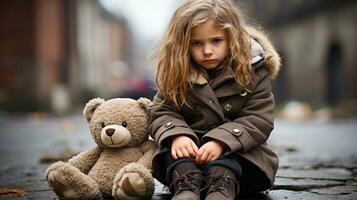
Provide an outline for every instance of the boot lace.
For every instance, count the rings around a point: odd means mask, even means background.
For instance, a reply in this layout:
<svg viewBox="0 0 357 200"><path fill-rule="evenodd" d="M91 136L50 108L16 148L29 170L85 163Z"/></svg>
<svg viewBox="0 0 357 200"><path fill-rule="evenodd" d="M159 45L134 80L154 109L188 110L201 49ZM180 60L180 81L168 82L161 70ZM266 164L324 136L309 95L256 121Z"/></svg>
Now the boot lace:
<svg viewBox="0 0 357 200"><path fill-rule="evenodd" d="M171 182L170 188L172 188L173 187L175 191L175 194L179 194L181 192L185 190L188 190L198 194L200 193L201 189L200 189L203 182L205 182L203 172L195 171L191 171L173 180L172 184Z"/></svg>
<svg viewBox="0 0 357 200"><path fill-rule="evenodd" d="M209 178L209 182L206 186L206 188L208 188L207 194L215 192L219 192L223 194L224 196L228 197L227 190L228 187L233 183L234 183L238 184L237 180L228 176L225 177L221 175L210 175Z"/></svg>

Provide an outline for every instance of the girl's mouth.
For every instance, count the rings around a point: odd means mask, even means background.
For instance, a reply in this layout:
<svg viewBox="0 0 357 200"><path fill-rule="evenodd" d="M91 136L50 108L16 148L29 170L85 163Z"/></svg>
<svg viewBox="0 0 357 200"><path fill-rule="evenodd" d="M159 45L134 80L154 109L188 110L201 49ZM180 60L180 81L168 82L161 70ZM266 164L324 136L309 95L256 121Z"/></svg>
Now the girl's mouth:
<svg viewBox="0 0 357 200"><path fill-rule="evenodd" d="M209 60L204 60L203 63L209 64L214 63L218 60L214 59L207 59Z"/></svg>

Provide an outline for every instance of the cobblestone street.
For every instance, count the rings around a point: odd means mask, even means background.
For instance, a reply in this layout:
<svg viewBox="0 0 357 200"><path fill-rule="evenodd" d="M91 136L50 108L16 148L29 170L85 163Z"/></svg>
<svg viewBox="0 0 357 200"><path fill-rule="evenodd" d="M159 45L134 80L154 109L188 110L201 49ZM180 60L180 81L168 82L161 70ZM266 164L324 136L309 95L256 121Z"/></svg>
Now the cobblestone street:
<svg viewBox="0 0 357 200"><path fill-rule="evenodd" d="M247 197L241 199L302 199L306 200L313 199L357 199L357 149L355 143L357 139L357 119L335 120L326 122L314 120L295 122L277 119L274 130L269 140L270 145L277 151L281 160L274 187L267 192ZM23 192L10 195L1 194L0 199L57 199L56 195L50 190L43 177L44 172L48 165L48 161L67 157L94 145L89 133L89 129L81 116L76 115L65 118L51 117L38 113L33 115L16 117L0 116L0 131L1 135L0 148L1 153L0 162L0 189L17 189ZM158 184L153 199L171 199L168 195L162 191L162 185Z"/></svg>

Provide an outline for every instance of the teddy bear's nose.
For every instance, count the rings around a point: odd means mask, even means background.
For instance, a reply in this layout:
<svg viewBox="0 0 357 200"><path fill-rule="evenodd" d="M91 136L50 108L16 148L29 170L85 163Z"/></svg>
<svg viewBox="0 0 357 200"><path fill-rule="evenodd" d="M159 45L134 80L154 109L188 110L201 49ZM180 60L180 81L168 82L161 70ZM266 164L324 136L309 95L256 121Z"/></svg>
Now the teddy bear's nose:
<svg viewBox="0 0 357 200"><path fill-rule="evenodd" d="M106 131L105 130L106 134L110 137L114 134L115 130L116 129L110 128L109 127Z"/></svg>

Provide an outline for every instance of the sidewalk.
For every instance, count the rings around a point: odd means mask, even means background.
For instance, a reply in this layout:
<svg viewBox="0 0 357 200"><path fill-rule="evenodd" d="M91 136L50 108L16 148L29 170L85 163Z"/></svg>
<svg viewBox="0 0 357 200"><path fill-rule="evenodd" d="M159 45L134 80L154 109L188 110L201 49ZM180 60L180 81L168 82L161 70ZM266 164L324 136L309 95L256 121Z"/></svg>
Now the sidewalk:
<svg viewBox="0 0 357 200"><path fill-rule="evenodd" d="M274 187L267 192L246 197L241 199L260 199L264 200L295 199L313 200L318 199L357 199L357 149L355 144L357 140L357 120L322 122L314 121L292 122L277 119L275 129L268 141L279 155L280 165ZM1 136L0 145L0 199L12 200L23 199L58 199L48 186L43 177L44 172L48 164L40 164L40 159L55 158L60 155L65 156L92 147L94 144L90 136L88 127L80 115L61 118L50 117L40 114L31 116L11 117L5 116L0 119L0 132ZM168 194L162 192L162 186L158 182L153 199L159 200L170 199ZM4 188L17 190L8 191L14 195L5 195Z"/></svg>

